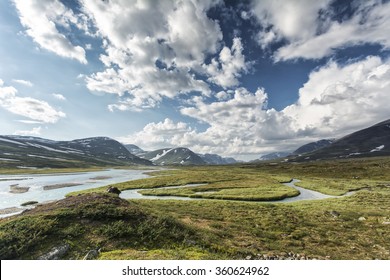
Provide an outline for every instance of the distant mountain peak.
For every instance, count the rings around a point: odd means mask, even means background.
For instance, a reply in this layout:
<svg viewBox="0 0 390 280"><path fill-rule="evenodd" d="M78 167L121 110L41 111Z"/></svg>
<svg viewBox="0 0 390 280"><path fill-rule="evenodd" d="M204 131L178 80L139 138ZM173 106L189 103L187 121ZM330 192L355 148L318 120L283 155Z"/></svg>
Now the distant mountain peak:
<svg viewBox="0 0 390 280"><path fill-rule="evenodd" d="M161 165L202 165L207 163L201 159L199 156L187 148L181 147L176 148L166 148L153 151L145 153L141 157L149 160L156 164Z"/></svg>

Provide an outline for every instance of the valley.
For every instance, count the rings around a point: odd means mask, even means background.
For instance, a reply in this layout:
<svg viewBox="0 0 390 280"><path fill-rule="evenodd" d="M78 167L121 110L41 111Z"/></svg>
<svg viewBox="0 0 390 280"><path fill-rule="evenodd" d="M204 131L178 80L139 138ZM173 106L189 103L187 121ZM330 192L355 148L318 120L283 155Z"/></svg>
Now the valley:
<svg viewBox="0 0 390 280"><path fill-rule="evenodd" d="M67 250L59 259L82 259L92 250L99 250L94 258L103 259L390 259L390 158L377 158L351 159L305 163L283 163L275 164L265 163L228 166L191 166L151 172L152 177L109 185L122 190L143 189L145 194L191 197L202 197L196 200L152 199L122 199L117 195L106 193L107 186L70 193L67 198L38 206L19 215L0 220L1 259L37 259L59 246L66 246ZM280 203L266 201L297 196L296 190L282 184L296 177L302 181L295 184L335 197L322 199ZM189 184L203 184L182 188L177 187ZM341 196L351 191L355 192L348 196Z"/></svg>

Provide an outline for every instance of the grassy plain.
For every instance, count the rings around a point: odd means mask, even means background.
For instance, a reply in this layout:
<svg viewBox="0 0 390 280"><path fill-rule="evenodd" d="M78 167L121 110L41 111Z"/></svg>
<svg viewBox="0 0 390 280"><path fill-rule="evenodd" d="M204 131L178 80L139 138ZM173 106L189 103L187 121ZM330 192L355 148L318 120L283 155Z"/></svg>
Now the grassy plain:
<svg viewBox="0 0 390 280"><path fill-rule="evenodd" d="M338 259L390 259L390 158L385 158L365 159L292 164L288 163L228 166L189 167L155 172L154 177L114 185L122 189L144 188L145 192L189 196L200 194L213 199L187 201L169 200L123 200L115 196L103 193L107 187L76 194L58 202L41 206L17 216L0 220L0 259L34 259L58 245L69 244L70 250L61 258L80 259L90 250L100 248L99 259L238 259L287 258L293 254L299 258ZM353 196L289 203L258 202L253 200L265 200L269 197L289 196L291 190L278 182L287 181L293 178L300 179L303 186L326 193L336 195L360 188ZM158 190L162 186L177 186L194 183L207 183L207 185L190 188Z"/></svg>

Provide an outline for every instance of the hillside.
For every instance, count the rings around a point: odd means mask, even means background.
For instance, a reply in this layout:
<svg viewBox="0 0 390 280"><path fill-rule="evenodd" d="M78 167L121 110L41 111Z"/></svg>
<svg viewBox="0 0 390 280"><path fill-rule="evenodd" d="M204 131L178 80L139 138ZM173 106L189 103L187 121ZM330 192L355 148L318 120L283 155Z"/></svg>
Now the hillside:
<svg viewBox="0 0 390 280"><path fill-rule="evenodd" d="M295 158L294 160L300 161L305 160L328 159L334 159L356 157L363 157L386 156L390 156L390 119L385 121L364 129L358 131L343 137L335 141L330 145L315 151Z"/></svg>
<svg viewBox="0 0 390 280"><path fill-rule="evenodd" d="M315 151L328 146L335 142L335 139L324 139L317 141L306 144L302 146L295 150L292 154L294 155L298 155Z"/></svg>
<svg viewBox="0 0 390 280"><path fill-rule="evenodd" d="M115 140L105 137L97 137L67 141L55 141L36 137L24 136L0 136L0 166L9 168L20 167L18 168L31 167L36 167L41 168L48 167L52 168L94 166L115 165L151 165L151 162L140 158L132 154L121 144Z"/></svg>

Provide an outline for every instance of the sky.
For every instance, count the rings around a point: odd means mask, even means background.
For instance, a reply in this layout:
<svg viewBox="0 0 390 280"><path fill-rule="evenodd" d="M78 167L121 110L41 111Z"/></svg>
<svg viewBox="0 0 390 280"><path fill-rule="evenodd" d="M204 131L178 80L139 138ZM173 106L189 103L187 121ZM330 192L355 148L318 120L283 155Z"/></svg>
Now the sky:
<svg viewBox="0 0 390 280"><path fill-rule="evenodd" d="M324 138L337 138L390 118L390 2L375 0L344 1L328 0L250 0L246 1L218 0L65 0L0 0L0 135L27 135L58 140L68 140L99 136L107 136L127 144L135 144L145 150L172 147L187 147L198 153L214 153L243 160L251 160L274 151L292 151L301 145Z"/></svg>

